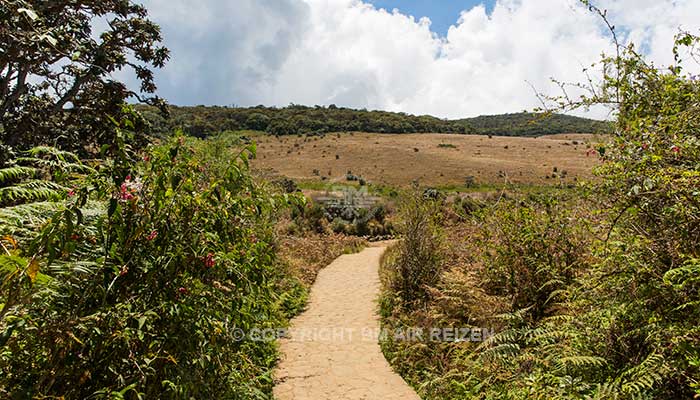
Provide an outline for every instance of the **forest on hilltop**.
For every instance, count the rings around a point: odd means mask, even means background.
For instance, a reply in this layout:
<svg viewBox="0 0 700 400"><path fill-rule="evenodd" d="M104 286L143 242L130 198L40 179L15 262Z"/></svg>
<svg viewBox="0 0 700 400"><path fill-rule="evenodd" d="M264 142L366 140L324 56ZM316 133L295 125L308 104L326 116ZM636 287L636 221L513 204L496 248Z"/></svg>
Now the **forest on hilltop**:
<svg viewBox="0 0 700 400"><path fill-rule="evenodd" d="M170 118L163 117L155 107L139 106L140 110L151 124L155 134L166 134L179 129L192 136L204 137L226 130L250 130L265 131L274 135L317 134L329 132L356 131L379 133L442 133L475 134L506 136L535 136L564 133L606 133L610 131L610 125L606 122L559 114L548 115L531 113L522 113L486 116L456 120L447 120L425 115L421 116L383 111L356 110L332 105L326 107L318 106L310 107L297 105L280 108L259 106L248 108L209 106L183 107L170 106Z"/></svg>

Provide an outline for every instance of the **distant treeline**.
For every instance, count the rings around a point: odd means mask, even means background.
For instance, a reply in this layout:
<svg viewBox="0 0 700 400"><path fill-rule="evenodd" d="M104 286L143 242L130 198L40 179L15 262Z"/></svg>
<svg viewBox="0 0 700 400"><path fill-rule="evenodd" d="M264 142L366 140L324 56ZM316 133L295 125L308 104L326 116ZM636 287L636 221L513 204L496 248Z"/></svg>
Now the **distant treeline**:
<svg viewBox="0 0 700 400"><path fill-rule="evenodd" d="M265 131L274 135L317 134L332 132L354 131L380 133L437 133L480 134L504 136L534 136L563 133L606 133L610 131L610 125L605 122L558 114L545 117L541 115L530 113L523 113L486 116L457 120L445 120L430 116L417 116L401 113L378 111L357 110L337 107L333 105L326 107L318 106L312 107L292 105L284 108L277 108L260 106L248 108L209 106L183 107L170 106L170 118L165 118L154 108L140 105L140 110L151 124L155 134L166 134L179 129L190 135L201 137L227 130L250 130Z"/></svg>

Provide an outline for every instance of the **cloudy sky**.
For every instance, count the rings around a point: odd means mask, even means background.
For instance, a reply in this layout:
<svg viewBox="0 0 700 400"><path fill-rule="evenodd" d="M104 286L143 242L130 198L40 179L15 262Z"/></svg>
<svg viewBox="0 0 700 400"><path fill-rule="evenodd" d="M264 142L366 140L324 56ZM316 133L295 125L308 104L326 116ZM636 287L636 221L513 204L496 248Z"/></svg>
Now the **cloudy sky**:
<svg viewBox="0 0 700 400"><path fill-rule="evenodd" d="M538 103L530 84L541 91L555 93L549 78L571 81L582 81L582 69L598 59L602 51L611 51L611 42L599 20L575 0L330 0L140 0L149 8L151 17L162 26L166 45L172 50L172 59L166 68L158 72L159 94L175 105L240 105L336 104L340 106L397 111L451 118L519 111L536 107ZM609 10L610 17L627 40L634 40L658 65L668 65L672 59L670 52L673 36L680 28L700 34L700 0L598 0L596 4Z"/></svg>

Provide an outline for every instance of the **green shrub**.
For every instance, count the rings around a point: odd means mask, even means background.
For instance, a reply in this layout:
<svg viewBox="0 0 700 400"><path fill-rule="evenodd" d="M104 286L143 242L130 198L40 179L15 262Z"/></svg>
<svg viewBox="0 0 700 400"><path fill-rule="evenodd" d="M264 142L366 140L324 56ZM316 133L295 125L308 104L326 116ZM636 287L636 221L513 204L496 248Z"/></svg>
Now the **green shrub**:
<svg viewBox="0 0 700 400"><path fill-rule="evenodd" d="M505 202L487 216L489 228L486 232L488 238L483 245L487 250L484 257L483 280L485 286L496 295L510 297L512 310L528 309L531 317L535 321L552 313L552 307L561 300L560 295L573 284L580 271L586 268L589 251L590 241L587 237L585 226L568 211L569 205L547 197L536 197L516 204L512 201Z"/></svg>
<svg viewBox="0 0 700 400"><path fill-rule="evenodd" d="M461 285L465 297L482 290L510 299L510 311L491 319L502 329L476 348L460 344L445 344L429 347L393 345L390 354L401 372L429 398L521 399L525 398L570 399L688 399L700 396L700 264L700 204L698 200L700 153L700 84L697 78L682 72L680 56L687 51L696 56L700 38L682 32L676 37L675 64L664 70L648 63L631 47L618 47L619 55L603 59L604 86L593 88L589 96L571 104L565 95L559 102L572 107L616 104L615 136L612 143L596 146L603 163L589 187L593 207L571 201L523 197L518 201L499 200L497 208L486 208L473 219L465 219L473 235L487 238L475 248L489 251L477 258L466 257L466 265L454 268L450 274L480 266L482 280ZM457 297L448 281L438 284L433 301ZM427 314L420 310L404 315L402 324L421 323ZM440 319L467 318L461 311L440 307ZM382 306L395 311L396 305L384 298ZM466 249L474 249L473 240L467 240ZM606 12L590 6L605 18ZM587 218L592 228L589 235Z"/></svg>
<svg viewBox="0 0 700 400"><path fill-rule="evenodd" d="M443 264L442 255L442 234L440 229L439 212L439 203L414 193L405 197L399 209L400 223L396 228L401 239L397 246L397 255L394 262L386 264L389 288L400 298L403 305L409 309L414 308L428 300L428 288L434 285L439 279Z"/></svg>
<svg viewBox="0 0 700 400"><path fill-rule="evenodd" d="M271 390L270 369L277 358L274 343L238 341L234 330L281 326L294 305L285 300L285 292L300 294L300 285L277 266L273 225L277 207L287 204L286 197L273 195L250 178L247 161L255 147L248 148L215 166L201 161L214 149L199 141L188 143L181 140L149 150L144 161L135 166L130 160L117 158L113 167L99 172L77 191L66 209L50 220L31 248L13 249L13 255L1 259L4 268L13 262L31 266L25 270L33 291L9 310L6 303L13 290L3 290L2 349L0 356L0 385L4 394L16 398L51 397L84 398L264 398ZM105 199L104 211L91 226L80 226L87 197Z"/></svg>
<svg viewBox="0 0 700 400"><path fill-rule="evenodd" d="M457 197L454 201L453 206L455 211L460 217L465 218L474 215L485 207L484 203L471 197Z"/></svg>
<svg viewBox="0 0 700 400"><path fill-rule="evenodd" d="M291 217L296 227L300 232L309 231L317 233L327 233L329 228L327 212L322 204L314 202L308 202L308 203L298 205L292 209Z"/></svg>

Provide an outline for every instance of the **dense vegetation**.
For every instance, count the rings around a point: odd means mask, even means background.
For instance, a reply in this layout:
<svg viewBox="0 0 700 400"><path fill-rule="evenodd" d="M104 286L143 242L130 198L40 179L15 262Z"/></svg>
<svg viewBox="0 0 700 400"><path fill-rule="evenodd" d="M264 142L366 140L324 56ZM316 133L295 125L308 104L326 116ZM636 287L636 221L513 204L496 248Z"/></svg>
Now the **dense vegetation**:
<svg viewBox="0 0 700 400"><path fill-rule="evenodd" d="M284 108L273 108L261 106L250 108L216 107L170 107L170 119L165 118L154 108L144 107L140 108L151 124L155 133L166 134L178 129L194 136L203 137L225 130L250 130L265 131L273 135L318 134L330 132L357 131L377 133L448 133L496 135L505 136L536 136L561 133L608 133L609 125L605 122L564 115L551 115L524 113L481 117L451 121L428 116L419 116L381 111L355 110L333 106L325 107L309 107L297 105L292 105Z"/></svg>
<svg viewBox="0 0 700 400"><path fill-rule="evenodd" d="M2 115L0 122L0 398L116 399L269 398L273 382L270 374L277 358L275 341L254 341L240 335L253 328L282 327L303 305L316 269L338 255L362 246L362 240L304 232L304 242L280 233L279 224L290 207L304 207L304 198L252 177L247 165L256 147L233 135L202 140L177 136L150 144L143 117L123 102L131 94L122 83L111 80L109 73L126 65L135 69L145 94L155 90L148 65L159 67L167 59L168 51L158 46L159 28L148 20L145 9L128 1L17 1L1 2L0 37L5 52L0 60ZM109 18L108 30L100 35L93 31L93 18Z"/></svg>
<svg viewBox="0 0 700 400"><path fill-rule="evenodd" d="M4 254L0 256L3 275L2 296L2 353L0 357L3 393L17 398L64 396L72 398L127 396L166 397L249 397L271 385L268 373L276 358L273 342L251 344L233 339L234 328L249 329L254 326L281 326L294 309L284 298L303 299L303 288L290 277L275 256L274 216L290 200L273 194L249 178L246 160L255 148L246 148L237 156L231 152L233 143L187 142L181 138L140 153L141 163L102 163L74 177L70 188L60 192L65 202L39 203L35 200L50 200L54 195L28 196L21 190L26 184L17 173L4 180L5 191L18 193L12 205L2 209ZM2 171L4 176L23 167L24 158Z"/></svg>
<svg viewBox="0 0 700 400"><path fill-rule="evenodd" d="M493 327L495 335L478 342L414 343L388 338L381 344L396 369L427 398L542 399L671 399L700 397L700 82L680 69L682 48L694 52L700 39L685 33L676 37L676 65L665 71L648 64L632 47L620 47L618 56L604 59L605 82L577 105L562 101L562 107L616 104L615 141L596 150L603 161L597 182L573 190L561 188L538 193L498 193L490 199L446 198L433 189L407 198L398 206L400 221L395 225L382 205L366 210L334 210L307 203L301 196L253 177L247 164L257 148L235 135L213 136L213 132L246 128L278 135L340 131L532 134L529 114L450 121L391 113L347 110L334 107L240 108L172 108L173 119L164 119L155 108L140 106L145 118L124 103L132 93L108 76L121 67L133 67L146 94L155 92L150 67L161 67L168 57L156 25L148 21L145 9L128 1L51 1L17 0L0 2L0 43L5 51L0 62L0 318L0 398L188 399L193 398L269 398L277 355L274 341L251 341L239 336L253 328L282 327L302 306L317 270L338 254L358 248L364 242L328 232L383 234L396 229L405 239L383 259L382 316L386 327ZM537 134L605 129L605 124L555 115ZM95 36L92 18L109 18L108 31ZM148 143L146 121L167 139ZM170 133L178 127L205 140Z"/></svg>
<svg viewBox="0 0 700 400"><path fill-rule="evenodd" d="M562 114L517 113L511 114L483 116L459 120L455 122L468 128L470 133L499 136L537 136L564 133L611 133L610 123Z"/></svg>
<svg viewBox="0 0 700 400"><path fill-rule="evenodd" d="M58 0L49 2L37 0L3 0L0 4L0 46L2 53L0 60L0 113L1 119L0 140L3 145L25 149L39 144L59 146L65 150L85 152L110 142L113 132L113 125L107 116L119 117L125 100L134 96L149 104L163 105L157 97L149 97L156 89L151 68L161 68L169 58L169 51L160 44L161 39L160 28L147 18L147 11L143 6L124 0ZM118 70L132 70L140 84L139 92L130 91L125 84L111 77ZM134 123L143 124L141 118L132 118ZM95 20L104 20L104 24L96 24ZM143 130L137 129L134 133L141 134Z"/></svg>
<svg viewBox="0 0 700 400"><path fill-rule="evenodd" d="M394 340L390 334L382 346L395 367L427 398L532 399L687 399L700 397L700 202L700 125L700 86L696 78L682 72L680 56L686 48L693 54L700 39L682 32L676 39L676 65L663 71L648 63L631 47L619 47L619 56L604 59L605 84L574 105L617 104L614 144L598 149L604 164L597 170L600 180L572 191L547 191L539 195L517 194L480 202L467 199L420 208L421 219L410 213L405 214L405 227L416 221L444 217L448 222L444 233L453 245L448 248L433 247L434 228L428 223L403 232L417 246L396 248L384 259L385 294L382 305L385 326L395 330L407 326L436 327L494 327L495 334L482 341L419 343ZM439 280L432 275L410 274L413 259L438 260ZM407 280L427 294L421 303L408 299L401 283Z"/></svg>

